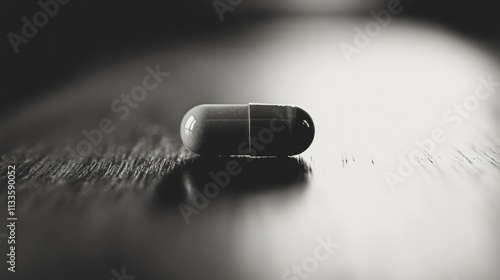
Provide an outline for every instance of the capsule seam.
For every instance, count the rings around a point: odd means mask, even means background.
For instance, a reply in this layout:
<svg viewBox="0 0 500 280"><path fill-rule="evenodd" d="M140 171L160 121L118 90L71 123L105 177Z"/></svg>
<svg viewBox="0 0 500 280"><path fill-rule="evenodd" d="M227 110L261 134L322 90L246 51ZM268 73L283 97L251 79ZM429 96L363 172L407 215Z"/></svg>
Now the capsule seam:
<svg viewBox="0 0 500 280"><path fill-rule="evenodd" d="M248 142L249 144L248 155L251 155L251 111L250 113L251 107L249 103L248 108Z"/></svg>

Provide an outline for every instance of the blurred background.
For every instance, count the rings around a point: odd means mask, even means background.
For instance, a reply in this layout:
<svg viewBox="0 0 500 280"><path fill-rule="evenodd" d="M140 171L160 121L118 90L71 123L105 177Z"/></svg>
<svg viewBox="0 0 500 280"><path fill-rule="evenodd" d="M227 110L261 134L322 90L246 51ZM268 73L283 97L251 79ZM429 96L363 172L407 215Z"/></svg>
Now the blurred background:
<svg viewBox="0 0 500 280"><path fill-rule="evenodd" d="M499 201L500 163L500 99L497 89L465 117L454 111L455 120L460 115L458 129L442 116L474 93L482 77L498 81L500 66L500 2L492 0L330 0L316 0L82 1L5 1L0 9L3 30L0 117L0 181L4 187L7 165L17 165L18 233L18 272L12 279L119 279L111 271L123 268L139 279L304 279L296 274L283 274L312 255L318 239L330 237L341 246L310 275L310 279L500 279ZM177 206L192 199L193 190L203 188L211 171L222 170L229 159L198 157L183 148L179 135L179 124L187 109L202 103L244 104L249 102L296 104L310 113L316 125L316 137L310 148L299 156L282 159L239 160L244 172L187 225ZM414 173L391 189L384 176L389 172L397 173L401 160L417 148L414 141L430 138L435 128L442 128L448 140L418 160ZM148 67L169 73L123 120L110 105L143 81ZM34 35L13 46L11 36L23 34L24 16L30 21L49 2L59 8ZM96 129L103 118L109 118L116 127L86 153L72 153L86 137L82 131ZM391 15L385 26L373 15ZM0 207L5 210L6 192L2 187ZM0 242L2 255L7 246Z"/></svg>
<svg viewBox="0 0 500 280"><path fill-rule="evenodd" d="M352 27L346 26L356 20L371 20L370 10L378 11L387 8L388 1L373 0L299 1L244 1L232 11L224 11L224 22L221 21L212 1L72 1L62 6L57 15L49 21L29 43L19 45L20 53L16 56L7 38L2 43L4 95L10 99L8 103L2 103L2 114L8 114L27 102L50 92L56 88L107 65L128 59L135 56L156 50L179 47L190 42L198 42L201 51L207 41L228 38L243 34L252 26L272 21L278 18L290 18L311 17L335 19L336 23L325 36L338 32L345 33L353 32ZM499 40L498 36L500 27L497 14L500 4L495 0L461 1L442 0L438 1L421 0L417 1L402 1L403 12L396 16L396 21L412 19L417 21L416 26L434 24L450 33L465 37L470 40L488 45L495 50ZM2 25L4 36L10 31L20 35L22 24L21 18L25 16L30 19L41 7L34 1L4 1L2 11ZM297 34L298 42L302 34Z"/></svg>

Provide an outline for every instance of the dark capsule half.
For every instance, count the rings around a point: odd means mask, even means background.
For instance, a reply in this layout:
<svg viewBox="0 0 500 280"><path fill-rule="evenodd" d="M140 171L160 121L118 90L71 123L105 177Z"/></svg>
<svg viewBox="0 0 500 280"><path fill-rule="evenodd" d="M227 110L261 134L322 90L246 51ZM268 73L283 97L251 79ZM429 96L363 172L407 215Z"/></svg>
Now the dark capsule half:
<svg viewBox="0 0 500 280"><path fill-rule="evenodd" d="M295 155L303 152L309 147L313 140L315 131L313 122L309 114L299 107L291 106L259 104L239 105L206 105L197 106L188 111L182 121L180 129L181 136L184 146L194 153L202 155L240 155L263 156L280 156Z"/></svg>

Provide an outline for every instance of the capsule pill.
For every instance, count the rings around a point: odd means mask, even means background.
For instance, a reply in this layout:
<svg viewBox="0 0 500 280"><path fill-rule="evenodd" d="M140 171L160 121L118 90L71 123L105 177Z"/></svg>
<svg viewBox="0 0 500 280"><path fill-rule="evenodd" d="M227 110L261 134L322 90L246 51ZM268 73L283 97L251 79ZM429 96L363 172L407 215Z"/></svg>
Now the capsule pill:
<svg viewBox="0 0 500 280"><path fill-rule="evenodd" d="M256 104L223 105L207 104L197 106L188 111L182 120L180 130L182 142L187 149L199 155L239 155L262 156L284 156L300 154L308 148L313 141L315 129L312 119L308 113L299 107L283 105L263 104Z"/></svg>

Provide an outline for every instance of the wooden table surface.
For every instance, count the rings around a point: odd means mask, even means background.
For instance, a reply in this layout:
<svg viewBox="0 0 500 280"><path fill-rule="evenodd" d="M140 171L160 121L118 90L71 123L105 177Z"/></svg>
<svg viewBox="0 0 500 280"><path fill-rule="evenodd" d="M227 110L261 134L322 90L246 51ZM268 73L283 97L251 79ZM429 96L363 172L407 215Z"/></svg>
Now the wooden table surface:
<svg viewBox="0 0 500 280"><path fill-rule="evenodd" d="M479 44L435 26L396 20L348 63L339 48L340 42L353 42L352 26L364 24L364 20L299 19L289 18L252 26L230 37L190 42L179 48L171 48L135 57L116 65L107 65L31 104L3 123L0 130L0 176L2 180L1 207L6 210L6 168L15 164L17 172L17 272L13 275L1 269L2 279L113 279L123 268L137 279L300 279L284 273L313 255L320 239L330 239L339 246L308 275L309 279L500 279L500 223L500 197L499 88L458 123L443 120L443 113L473 94L482 77L492 76L494 81L500 81L498 55ZM288 158L246 159L198 157L183 148L178 131L182 115L194 105L206 103L244 104L249 102L296 104L309 112L315 121L316 135L312 146L302 155ZM123 120L109 108L113 101L143 82L147 65L171 73ZM415 141L431 138L434 129L441 129L446 140L436 145L435 150L418 159L410 174L392 187L385 179L389 171L399 176L398 166L417 149ZM196 195L211 180L210 173L223 171L228 160L237 160L242 171L200 210ZM97 128L102 118L110 118L116 127L85 157L68 152L67 145L74 149L85 137L81 131ZM180 203L199 209L186 220L179 209ZM7 242L1 242L2 253L7 250Z"/></svg>

